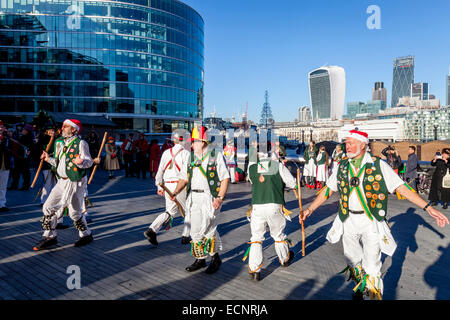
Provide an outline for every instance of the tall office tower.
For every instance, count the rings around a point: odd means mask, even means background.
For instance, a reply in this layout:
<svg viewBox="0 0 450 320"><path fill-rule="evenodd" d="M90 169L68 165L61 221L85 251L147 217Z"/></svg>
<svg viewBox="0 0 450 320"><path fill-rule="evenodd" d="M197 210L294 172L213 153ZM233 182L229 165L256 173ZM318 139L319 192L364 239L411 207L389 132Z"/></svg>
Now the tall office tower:
<svg viewBox="0 0 450 320"><path fill-rule="evenodd" d="M413 83L412 85L411 83L410 97L413 98L419 98L419 100L428 100L429 98L429 84L427 83Z"/></svg>
<svg viewBox="0 0 450 320"><path fill-rule="evenodd" d="M391 107L396 107L398 102L399 98L410 95L410 90L411 86L414 82L414 56L407 56L394 59L393 74L392 94Z"/></svg>
<svg viewBox="0 0 450 320"><path fill-rule="evenodd" d="M384 89L384 82L377 82L376 81L375 86L372 90L372 101L376 101L379 100L383 101L387 103L387 91L385 87Z"/></svg>
<svg viewBox="0 0 450 320"><path fill-rule="evenodd" d="M449 106L450 104L450 71L449 69L449 74L447 75L446 88L446 105Z"/></svg>
<svg viewBox="0 0 450 320"><path fill-rule="evenodd" d="M312 71L308 74L310 95L313 122L322 119L338 120L342 119L344 108L346 82L345 75L345 71L342 67L334 66L325 66Z"/></svg>

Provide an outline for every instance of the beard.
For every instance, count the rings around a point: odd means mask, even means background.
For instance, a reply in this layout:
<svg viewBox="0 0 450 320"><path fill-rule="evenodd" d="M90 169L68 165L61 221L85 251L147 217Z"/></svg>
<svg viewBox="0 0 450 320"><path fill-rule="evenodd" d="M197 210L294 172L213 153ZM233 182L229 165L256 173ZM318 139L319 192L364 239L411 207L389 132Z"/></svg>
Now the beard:
<svg viewBox="0 0 450 320"><path fill-rule="evenodd" d="M351 159L356 157L360 155L361 154L361 150L359 150L355 153L348 153L347 151L347 157Z"/></svg>
<svg viewBox="0 0 450 320"><path fill-rule="evenodd" d="M72 132L68 133L65 133L63 130L62 135L62 137L65 139L72 137L74 134Z"/></svg>

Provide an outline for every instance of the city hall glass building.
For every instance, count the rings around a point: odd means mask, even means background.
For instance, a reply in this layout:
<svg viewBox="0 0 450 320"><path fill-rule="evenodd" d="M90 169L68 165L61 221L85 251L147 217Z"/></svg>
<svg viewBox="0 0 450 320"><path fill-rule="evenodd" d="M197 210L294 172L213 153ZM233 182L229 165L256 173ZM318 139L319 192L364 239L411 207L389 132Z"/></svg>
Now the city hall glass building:
<svg viewBox="0 0 450 320"><path fill-rule="evenodd" d="M193 122L203 118L204 21L196 11L182 2L170 0L79 1L57 0L0 0L0 114L19 114L34 113L40 110L79 113L86 115L103 115L113 120L123 129L135 129L152 132L161 132L177 128L189 128Z"/></svg>

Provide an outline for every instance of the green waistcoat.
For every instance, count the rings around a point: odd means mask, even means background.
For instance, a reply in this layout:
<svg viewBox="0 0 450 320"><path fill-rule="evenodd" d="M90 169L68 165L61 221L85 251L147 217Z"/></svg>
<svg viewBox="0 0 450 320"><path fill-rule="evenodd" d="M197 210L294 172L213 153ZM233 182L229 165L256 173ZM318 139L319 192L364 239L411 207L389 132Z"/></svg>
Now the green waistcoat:
<svg viewBox="0 0 450 320"><path fill-rule="evenodd" d="M322 156L320 160L315 162L317 162L317 165L320 165L327 164L327 157L325 153L326 152L319 152L322 153Z"/></svg>
<svg viewBox="0 0 450 320"><path fill-rule="evenodd" d="M314 159L314 163L316 164L317 163L316 156L316 152L317 150L315 146L312 151L308 148L304 153L304 159L306 163L308 163L310 159Z"/></svg>
<svg viewBox="0 0 450 320"><path fill-rule="evenodd" d="M215 151L214 148L209 156L207 167L207 171L201 174L206 174L207 179L210 190L212 196L216 198L219 192L221 183L218 176L217 171L217 162L215 156ZM188 181L187 188L187 195L189 195L191 188L191 182L193 169L195 168L195 163L194 158L195 160L194 152L191 152L190 162L189 162L187 170ZM200 168L197 169L200 170Z"/></svg>
<svg viewBox="0 0 450 320"><path fill-rule="evenodd" d="M71 142L67 148L64 147L65 142L63 137L59 137L55 142L55 152L56 166L52 167L52 171L56 173L57 177L60 178L57 172L57 168L59 164L60 159L65 151L66 155L65 164L66 173L68 177L71 181L80 181L86 174L86 169L78 168L72 161L79 153L81 138L77 137L73 140Z"/></svg>
<svg viewBox="0 0 450 320"><path fill-rule="evenodd" d="M276 161L272 160L268 163L269 167L276 166L277 170L275 174L271 172L268 174L264 174L258 173L258 168L259 162L251 165L248 170L249 172L249 176L252 182L252 205L259 204L263 204L272 203L284 205L285 204L284 193L284 183L278 169L279 163Z"/></svg>
<svg viewBox="0 0 450 320"><path fill-rule="evenodd" d="M363 198L362 206L366 214L372 221L374 216L376 220L381 221L385 220L386 216L388 199L388 192L380 166L380 158L372 156L373 163L366 163L363 169L364 169L363 190L361 190L361 194L358 195L359 188L354 188L353 192L357 192L358 199ZM340 162L337 175L337 182L340 195L339 206L339 216L342 222L348 217L349 206L348 202L349 200L351 187L349 182L350 168L348 159L345 159Z"/></svg>

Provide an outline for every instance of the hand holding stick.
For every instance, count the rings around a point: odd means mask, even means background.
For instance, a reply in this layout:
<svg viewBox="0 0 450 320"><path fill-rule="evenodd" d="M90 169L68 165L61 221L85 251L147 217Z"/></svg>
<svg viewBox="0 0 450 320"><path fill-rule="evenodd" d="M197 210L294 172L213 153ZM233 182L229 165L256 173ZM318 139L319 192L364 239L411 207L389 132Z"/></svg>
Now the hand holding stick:
<svg viewBox="0 0 450 320"><path fill-rule="evenodd" d="M159 186L172 198L174 198L174 196L170 190L162 183L159 183ZM185 217L184 211L180 204L179 203L175 198L174 202L175 202L183 218Z"/></svg>
<svg viewBox="0 0 450 320"><path fill-rule="evenodd" d="M100 158L101 154L102 151L106 141L107 133L106 131L104 134L104 135L101 146L99 150L97 158ZM93 170L89 179L88 184L90 184L93 178L98 166L98 164L95 164Z"/></svg>
<svg viewBox="0 0 450 320"><path fill-rule="evenodd" d="M301 195L300 177L300 173L298 168L297 171L297 179L298 195L299 207L301 219L300 222L301 222L302 234L302 256L305 256L305 235L303 217L303 213Z"/></svg>
<svg viewBox="0 0 450 320"><path fill-rule="evenodd" d="M32 183L31 186L31 188L33 188L37 180L39 174L41 170L43 165L44 159L42 158L40 162L39 166ZM45 151L48 155L48 153L52 144L54 140L54 135L52 135L50 139L50 141L47 146Z"/></svg>

